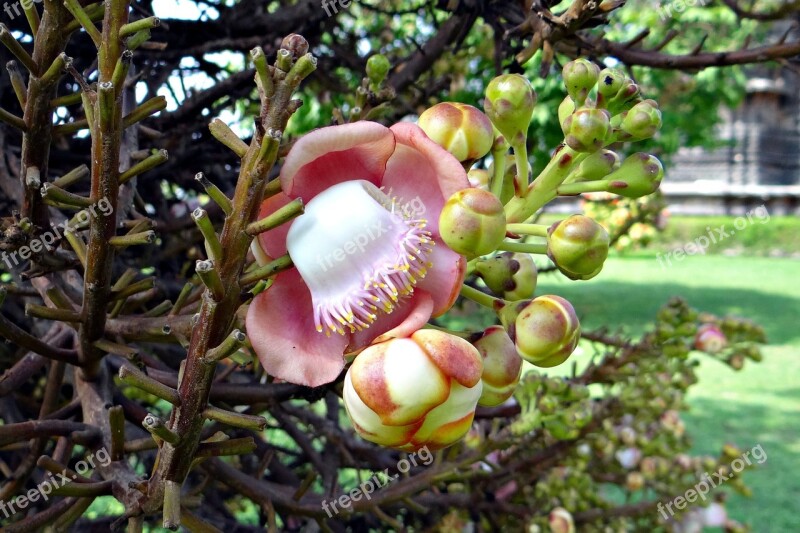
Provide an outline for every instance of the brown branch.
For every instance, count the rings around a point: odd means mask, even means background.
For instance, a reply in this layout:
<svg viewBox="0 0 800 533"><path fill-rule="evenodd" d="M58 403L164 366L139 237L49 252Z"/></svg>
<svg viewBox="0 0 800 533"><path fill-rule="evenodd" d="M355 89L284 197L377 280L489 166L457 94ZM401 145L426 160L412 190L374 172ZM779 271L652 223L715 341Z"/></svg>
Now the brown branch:
<svg viewBox="0 0 800 533"><path fill-rule="evenodd" d="M794 13L800 9L800 1L796 0L787 2L777 7L770 11L760 12L740 7L736 1L732 0L722 0L723 3L736 14L738 18L751 19L761 21L773 21L787 18L787 16Z"/></svg>
<svg viewBox="0 0 800 533"><path fill-rule="evenodd" d="M800 42L783 44L769 45L751 49L721 52L709 52L690 55L671 55L651 50L635 49L630 49L621 44L615 43L602 38L589 38L585 37L587 46L593 53L613 56L628 65L637 65L660 69L685 69L692 70L715 66L725 66L767 62L773 60L792 57L800 54Z"/></svg>

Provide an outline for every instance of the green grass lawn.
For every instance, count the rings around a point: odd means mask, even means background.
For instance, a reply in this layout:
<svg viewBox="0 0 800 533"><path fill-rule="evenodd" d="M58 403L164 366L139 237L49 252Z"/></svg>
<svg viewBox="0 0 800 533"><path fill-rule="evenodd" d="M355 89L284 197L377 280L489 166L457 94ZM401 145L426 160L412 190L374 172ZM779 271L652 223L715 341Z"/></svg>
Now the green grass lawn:
<svg viewBox="0 0 800 533"><path fill-rule="evenodd" d="M750 523L756 533L798 531L800 520L797 515L800 496L800 260L712 255L689 257L669 268L662 268L654 254L610 258L601 274L589 282L572 282L556 275L542 276L537 294L555 293L566 297L573 303L585 327L589 329L603 325L636 335L653 322L656 311L673 295L681 295L695 308L717 314L735 314L753 319L765 327L770 343L764 350L764 361L760 363L747 362L743 370L739 372L706 357L698 371L699 383L692 388L688 398L691 409L684 417L696 453L718 454L722 443L731 442L744 451L760 444L768 457L765 463L745 474L745 481L754 491L752 499L733 495L728 502L729 513L734 519Z"/></svg>

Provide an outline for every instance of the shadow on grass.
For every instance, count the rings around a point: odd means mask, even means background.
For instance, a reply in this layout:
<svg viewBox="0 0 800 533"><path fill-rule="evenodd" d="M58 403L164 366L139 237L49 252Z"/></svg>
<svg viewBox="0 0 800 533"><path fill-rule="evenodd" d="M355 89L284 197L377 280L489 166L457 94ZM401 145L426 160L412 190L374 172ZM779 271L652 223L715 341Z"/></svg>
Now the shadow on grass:
<svg viewBox="0 0 800 533"><path fill-rule="evenodd" d="M760 445L767 459L760 465L752 458L753 466L741 473L745 483L753 492L753 498L748 498L729 490L730 497L727 505L731 518L751 523L754 531L771 533L776 532L797 531L798 524L796 515L797 503L800 499L800 481L795 470L796 464L796 452L791 448L797 445L798 433L798 416L795 410L740 401L726 402L694 397L689 400L691 410L683 415L693 442L693 452L718 456L722 443L729 442L737 446L743 454Z"/></svg>
<svg viewBox="0 0 800 533"><path fill-rule="evenodd" d="M551 292L567 298L574 306L585 329L593 329L604 325L613 330L619 329L628 334L639 335L654 322L657 311L673 296L683 297L695 309L720 315L734 315L750 319L764 327L770 344L787 344L800 339L800 328L797 323L800 318L800 299L745 289L715 288L700 288L671 283L629 283L605 280L601 283L582 284L577 282L554 282L548 280L541 284L542 289L537 289L537 295Z"/></svg>

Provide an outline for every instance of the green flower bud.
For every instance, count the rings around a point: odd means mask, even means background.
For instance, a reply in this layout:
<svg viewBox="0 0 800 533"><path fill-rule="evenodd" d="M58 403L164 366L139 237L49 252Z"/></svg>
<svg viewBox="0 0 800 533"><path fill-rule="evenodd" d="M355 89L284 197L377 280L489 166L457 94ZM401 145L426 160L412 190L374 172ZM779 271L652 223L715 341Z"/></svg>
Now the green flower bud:
<svg viewBox="0 0 800 533"><path fill-rule="evenodd" d="M449 198L442 209L439 221L439 230L443 240L450 248L460 254L470 257L480 256L494 251L503 240L506 233L506 221L502 203L492 193L479 189L469 188L458 191Z"/></svg>
<svg viewBox="0 0 800 533"><path fill-rule="evenodd" d="M494 133L491 121L483 113L473 106L456 102L443 102L433 106L422 113L418 121L418 125L431 139L444 148L460 161L470 163L486 155L492 147L494 140Z"/></svg>
<svg viewBox="0 0 800 533"><path fill-rule="evenodd" d="M599 150L587 156L579 165L578 168L569 180L570 182L599 180L604 178L609 174L620 166L620 158L615 152L608 150Z"/></svg>
<svg viewBox="0 0 800 533"><path fill-rule="evenodd" d="M661 162L654 156L643 153L635 153L625 159L620 167L606 177L608 184L607 191L629 198L638 198L655 192L659 187L664 174Z"/></svg>
<svg viewBox="0 0 800 533"><path fill-rule="evenodd" d="M378 87L385 79L391 69L391 65L388 59L382 54L376 54L367 59L366 70L367 76L371 83Z"/></svg>
<svg viewBox="0 0 800 533"><path fill-rule="evenodd" d="M505 74L495 77L488 85L485 93L484 108L486 113L500 133L513 145L524 142L531 119L536 100L536 95L528 79L518 74Z"/></svg>
<svg viewBox="0 0 800 533"><path fill-rule="evenodd" d="M582 215L574 215L552 225L548 230L548 255L560 271L572 280L587 280L592 278L600 272L607 257L610 239L606 230L599 224L590 218Z"/></svg>
<svg viewBox="0 0 800 533"><path fill-rule="evenodd" d="M607 69L600 72L597 86L598 90L597 103L597 108L604 108L608 110L612 116L616 115L621 111L625 109L635 102L640 92L639 87L622 71L618 69Z"/></svg>
<svg viewBox="0 0 800 533"><path fill-rule="evenodd" d="M600 68L592 62L582 58L579 58L568 63L563 67L562 74L567 91L578 106L583 105L591 89L595 86L600 72Z"/></svg>
<svg viewBox="0 0 800 533"><path fill-rule="evenodd" d="M653 100L645 100L636 104L629 111L617 116L620 117L619 132L616 139L626 141L637 141L652 138L661 127L662 123L662 117L657 103Z"/></svg>
<svg viewBox="0 0 800 533"><path fill-rule="evenodd" d="M484 281L489 288L497 295L509 301L514 301L531 298L536 288L538 277L538 271L532 257L528 254L520 253L504 252L494 257L479 261L476 265L476 272Z"/></svg>
<svg viewBox="0 0 800 533"><path fill-rule="evenodd" d="M568 440L577 438L580 433L579 429L571 425L569 420L562 416L556 416L552 418L545 419L543 424L545 429L557 440Z"/></svg>
<svg viewBox="0 0 800 533"><path fill-rule="evenodd" d="M559 124L563 124L567 117L573 114L577 107L574 101L570 96L566 96L559 106L558 110L558 114Z"/></svg>
<svg viewBox="0 0 800 533"><path fill-rule="evenodd" d="M580 108L566 118L562 124L562 130L565 136L565 142L571 149L581 152L592 152L600 148L604 145L610 129L609 115L607 111L601 109L585 108Z"/></svg>
<svg viewBox="0 0 800 533"><path fill-rule="evenodd" d="M501 326L491 326L485 330L483 334L473 345L477 348L483 359L483 370L481 378L484 386L478 404L482 406L495 406L501 404L511 397L519 382L522 369L522 360L517 353L515 345L506 332Z"/></svg>
<svg viewBox="0 0 800 533"><path fill-rule="evenodd" d="M557 366L565 361L577 346L580 336L580 323L573 307L566 299L555 295L544 295L529 301L523 301L508 305L498 312L499 318L513 340L521 357L536 366L543 367Z"/></svg>

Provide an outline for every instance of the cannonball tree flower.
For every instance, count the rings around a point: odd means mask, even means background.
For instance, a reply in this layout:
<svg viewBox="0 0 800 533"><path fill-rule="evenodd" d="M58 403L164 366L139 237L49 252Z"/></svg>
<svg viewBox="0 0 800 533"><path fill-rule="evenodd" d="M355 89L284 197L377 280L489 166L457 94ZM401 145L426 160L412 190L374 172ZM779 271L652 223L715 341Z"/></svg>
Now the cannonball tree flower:
<svg viewBox="0 0 800 533"><path fill-rule="evenodd" d="M413 452L423 447L433 450L449 446L462 438L470 429L477 404L482 392L483 360L477 349L466 340L447 333L431 329L421 329L404 338L396 338L369 347L359 354L345 376L343 395L345 407L355 429L362 438L380 445Z"/></svg>
<svg viewBox="0 0 800 533"><path fill-rule="evenodd" d="M263 218L299 197L305 204L305 212L291 222L258 236L252 250L261 264L289 253L295 267L277 275L269 288L255 297L247 313L246 328L253 347L266 371L278 379L315 387L333 381L344 367L344 354L356 352L371 344L416 331L432 316L441 315L453 305L465 274L465 259L448 248L440 239L438 221L445 200L469 184L464 167L450 154L428 138L418 126L404 122L388 128L374 122L361 122L318 129L300 138L289 153L279 174L282 192L263 201L259 215Z"/></svg>

